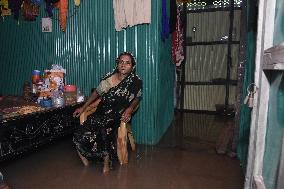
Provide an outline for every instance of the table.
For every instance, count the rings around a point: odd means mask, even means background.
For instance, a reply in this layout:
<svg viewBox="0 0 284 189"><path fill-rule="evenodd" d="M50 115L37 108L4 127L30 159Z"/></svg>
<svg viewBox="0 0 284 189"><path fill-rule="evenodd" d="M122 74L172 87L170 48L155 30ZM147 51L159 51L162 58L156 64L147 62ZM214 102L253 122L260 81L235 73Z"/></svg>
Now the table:
<svg viewBox="0 0 284 189"><path fill-rule="evenodd" d="M79 118L73 118L72 114L76 108L82 105L80 104L75 104L57 108L51 108L41 111L11 118L3 119L0 122L0 162L9 159L16 157L20 155L31 151L43 145L62 137L67 135L71 135L77 126L79 126Z"/></svg>

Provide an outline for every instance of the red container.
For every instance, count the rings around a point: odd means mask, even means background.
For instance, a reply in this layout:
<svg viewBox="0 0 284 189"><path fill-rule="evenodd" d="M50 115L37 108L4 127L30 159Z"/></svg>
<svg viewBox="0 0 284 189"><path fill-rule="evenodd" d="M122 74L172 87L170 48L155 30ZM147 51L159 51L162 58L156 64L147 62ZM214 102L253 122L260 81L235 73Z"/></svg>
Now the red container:
<svg viewBox="0 0 284 189"><path fill-rule="evenodd" d="M67 92L76 92L77 88L75 85L65 85L64 87L64 91Z"/></svg>
<svg viewBox="0 0 284 189"><path fill-rule="evenodd" d="M74 85L65 85L64 88L64 94L65 104L67 105L71 104L76 103L77 99L77 87Z"/></svg>

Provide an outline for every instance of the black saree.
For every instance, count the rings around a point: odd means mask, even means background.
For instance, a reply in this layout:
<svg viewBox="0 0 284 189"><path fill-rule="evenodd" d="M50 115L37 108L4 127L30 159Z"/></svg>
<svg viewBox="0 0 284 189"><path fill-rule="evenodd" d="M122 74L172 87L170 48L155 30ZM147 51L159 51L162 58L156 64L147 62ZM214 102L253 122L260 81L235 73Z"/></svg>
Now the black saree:
<svg viewBox="0 0 284 189"><path fill-rule="evenodd" d="M74 144L75 143L76 147L80 154L89 160L101 159L106 156L109 155L111 161L117 158L116 151L116 144L117 130L119 126L121 117L126 108L128 107L135 98L140 98L142 87L142 82L140 78L134 73L132 71L129 75L116 86L109 89L108 91L101 95L101 100L97 108L96 112L90 115L81 127L75 133L73 139ZM102 80L105 80L113 75L115 72L112 73L105 76Z"/></svg>

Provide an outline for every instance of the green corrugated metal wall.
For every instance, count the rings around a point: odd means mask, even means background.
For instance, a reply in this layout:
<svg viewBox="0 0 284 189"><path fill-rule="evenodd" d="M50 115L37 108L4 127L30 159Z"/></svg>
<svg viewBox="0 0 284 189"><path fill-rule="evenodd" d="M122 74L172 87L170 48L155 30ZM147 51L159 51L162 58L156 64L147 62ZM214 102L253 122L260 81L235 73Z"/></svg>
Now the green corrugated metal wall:
<svg viewBox="0 0 284 189"><path fill-rule="evenodd" d="M240 117L239 136L238 140L237 155L240 161L241 165L246 169L248 153L249 139L250 133L251 113L251 109L247 106L242 105L244 106L241 107ZM254 63L255 59L255 50L256 46L255 41L255 33L251 31L247 33L247 48L246 52L247 56L247 62L245 65L245 74L243 84L242 95L243 93L242 99L244 99L247 94L247 88L254 80L254 73L255 67Z"/></svg>
<svg viewBox="0 0 284 189"><path fill-rule="evenodd" d="M284 39L284 4L283 0L276 0L275 15L274 32L273 41L274 45L279 45L277 44L283 43Z"/></svg>
<svg viewBox="0 0 284 189"><path fill-rule="evenodd" d="M284 119L283 115L284 109L284 82L283 71L273 71L273 74L271 74L270 83L271 85L269 95L269 105L267 117L267 128L265 142L265 149L263 161L263 176L266 188L267 189L276 189L276 185L277 181L280 161L280 157L282 146L282 138L284 130Z"/></svg>
<svg viewBox="0 0 284 189"><path fill-rule="evenodd" d="M269 101L267 117L267 128L265 142L265 150L263 160L263 169L262 171L266 189L273 189L278 188L277 185L278 180L279 167L281 160L282 139L284 132L284 120L283 116L284 106L284 84L283 71L272 71L269 76L270 87L269 96ZM281 0L277 0L275 9L276 13L275 17L273 41L274 45L278 45L284 42L284 23L283 25L284 17L284 2Z"/></svg>
<svg viewBox="0 0 284 189"><path fill-rule="evenodd" d="M253 1L244 1L248 4L243 5L247 7L247 30L248 28L246 39L246 63L244 66L245 70L244 73L244 77L242 91L242 100L245 100L244 99L247 94L247 88L250 84L254 82L255 61L256 41L256 32L253 25L249 25L255 22L256 22L256 18L253 12L256 7ZM241 106L240 116L239 135L238 139L237 154L239 160L245 171L247 164L248 151L250 131L251 115L251 108L245 105Z"/></svg>
<svg viewBox="0 0 284 189"><path fill-rule="evenodd" d="M174 68L170 60L170 39L163 42L160 37L161 25L161 1L157 0L152 1L152 24L135 26L124 31L119 32L115 32L113 14L112 0L82 1L80 6L75 13L73 9L74 6L73 1L69 0L69 15L74 15L68 18L66 33L60 32L58 21L53 19L53 33L41 33L41 18L46 15L43 10L44 6L42 6L41 15L36 22L26 22L20 21L19 24L11 17L6 17L0 24L0 37L1 43L0 50L1 74L0 93L5 94L13 94L20 95L22 90L22 85L25 80L29 80L32 70L37 69L42 70L50 68L52 64L59 64L67 69L66 80L66 84L76 84L88 95L91 88L97 85L101 76L113 69L115 65L115 58L121 51L129 51L136 55L137 61L137 72L143 80L143 100L139 110L133 121L135 135L137 143L152 144L157 143L169 125L173 117L173 100ZM57 17L57 11L55 11L55 17Z"/></svg>

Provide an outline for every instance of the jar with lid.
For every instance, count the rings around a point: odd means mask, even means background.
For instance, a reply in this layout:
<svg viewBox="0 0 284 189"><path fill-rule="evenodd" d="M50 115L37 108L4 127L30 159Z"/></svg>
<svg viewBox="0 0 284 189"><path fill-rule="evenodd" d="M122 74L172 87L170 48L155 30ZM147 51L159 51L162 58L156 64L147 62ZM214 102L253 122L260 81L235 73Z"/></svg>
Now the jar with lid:
<svg viewBox="0 0 284 189"><path fill-rule="evenodd" d="M77 99L77 87L74 85L68 85L64 86L64 96L65 104L68 105L75 103L76 103Z"/></svg>
<svg viewBox="0 0 284 189"><path fill-rule="evenodd" d="M64 106L64 96L62 91L58 90L57 91L53 91L51 94L52 104L53 107L60 107Z"/></svg>

